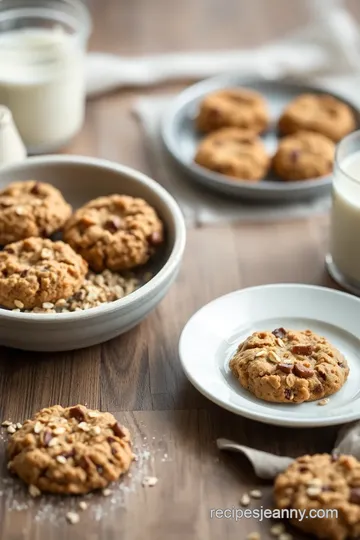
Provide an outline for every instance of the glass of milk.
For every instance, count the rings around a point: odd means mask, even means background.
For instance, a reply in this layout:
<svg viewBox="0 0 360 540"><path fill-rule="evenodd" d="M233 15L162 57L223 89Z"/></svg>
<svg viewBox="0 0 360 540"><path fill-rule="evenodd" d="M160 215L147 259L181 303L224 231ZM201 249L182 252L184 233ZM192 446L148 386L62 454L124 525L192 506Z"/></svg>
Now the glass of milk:
<svg viewBox="0 0 360 540"><path fill-rule="evenodd" d="M342 286L354 294L360 295L360 131L356 131L343 139L338 146L336 154L333 181L333 198L330 243L330 252L327 256L326 263L330 275Z"/></svg>
<svg viewBox="0 0 360 540"><path fill-rule="evenodd" d="M56 150L67 144L81 128L83 122L85 103L84 64L86 47L91 27L91 19L87 9L81 0L0 0L0 105L5 105L11 110L14 120L29 153L42 153Z"/></svg>

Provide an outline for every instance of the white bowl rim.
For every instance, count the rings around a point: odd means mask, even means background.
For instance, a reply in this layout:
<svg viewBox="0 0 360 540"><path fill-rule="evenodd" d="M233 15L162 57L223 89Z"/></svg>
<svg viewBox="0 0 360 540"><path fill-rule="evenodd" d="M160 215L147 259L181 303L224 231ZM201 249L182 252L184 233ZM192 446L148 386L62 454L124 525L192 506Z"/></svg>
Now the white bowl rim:
<svg viewBox="0 0 360 540"><path fill-rule="evenodd" d="M26 164L30 163L35 165L65 163L77 165L89 165L94 167L103 168L114 171L129 177L150 188L165 204L169 208L174 219L174 227L175 237L173 246L166 262L153 278L133 292L123 298L91 308L85 310L66 313L30 313L16 312L0 308L0 318L28 322L48 322L54 323L69 322L73 320L84 320L117 311L130 305L154 292L167 276L173 273L181 260L185 248L186 238L186 228L183 215L177 203L171 194L153 179L143 173L132 168L106 159L77 155L48 155L42 156L29 157L25 161L17 162L0 168L0 175L19 169L26 168Z"/></svg>

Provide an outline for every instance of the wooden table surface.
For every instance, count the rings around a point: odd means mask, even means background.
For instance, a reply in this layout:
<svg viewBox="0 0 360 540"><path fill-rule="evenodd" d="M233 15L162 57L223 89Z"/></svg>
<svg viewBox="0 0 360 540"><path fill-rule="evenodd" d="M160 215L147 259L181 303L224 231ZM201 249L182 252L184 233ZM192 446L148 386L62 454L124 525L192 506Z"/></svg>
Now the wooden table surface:
<svg viewBox="0 0 360 540"><path fill-rule="evenodd" d="M264 492L263 507L270 507L271 487L256 480L247 462L236 456L218 453L214 442L217 437L227 437L257 448L292 456L331 449L337 428L298 430L278 428L249 421L219 408L200 395L184 377L177 353L179 335L188 317L204 304L222 294L247 286L280 282L310 283L332 286L324 271L323 263L327 245L328 216L293 222L189 229L187 247L180 276L163 302L139 327L110 342L84 350L65 353L30 353L2 348L0 360L0 417L21 421L43 407L58 403L67 406L78 402L112 412L132 430L140 459L131 474L109 499L95 495L78 525L68 525L64 518L66 512L78 504L72 499L28 500L20 484L8 478L4 459L5 435L1 442L3 473L0 479L0 538L8 540L112 539L133 540L148 538L159 540L172 538L184 540L245 538L250 531L262 531L262 538L269 538L269 523L250 520L210 519L210 509L238 507L241 493L259 485ZM280 36L305 20L302 3L285 0L130 0L91 0L95 28L90 42L91 49L131 55L161 52L255 46L271 38ZM132 100L139 95L181 90L183 84L152 89L120 91L89 102L84 129L67 151L116 160L149 173L140 130L130 112ZM141 486L142 477L149 474L158 477L158 485L146 489ZM348 4L360 15L359 7L354 0Z"/></svg>

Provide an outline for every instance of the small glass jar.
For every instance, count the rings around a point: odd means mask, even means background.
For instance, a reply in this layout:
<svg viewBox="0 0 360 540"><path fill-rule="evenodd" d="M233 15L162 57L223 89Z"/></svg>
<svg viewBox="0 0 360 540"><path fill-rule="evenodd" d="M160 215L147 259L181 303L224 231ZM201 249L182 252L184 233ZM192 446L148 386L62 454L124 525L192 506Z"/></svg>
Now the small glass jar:
<svg viewBox="0 0 360 540"><path fill-rule="evenodd" d="M79 0L0 0L0 104L6 105L11 111L17 127L29 153L42 153L56 150L67 144L82 127L85 107L85 57L86 47L91 28L91 18L86 6Z"/></svg>
<svg viewBox="0 0 360 540"><path fill-rule="evenodd" d="M327 269L335 281L352 293L360 296L360 131L356 131L343 139L338 146L336 154L333 181L333 197L331 221L330 246L330 251L326 258Z"/></svg>

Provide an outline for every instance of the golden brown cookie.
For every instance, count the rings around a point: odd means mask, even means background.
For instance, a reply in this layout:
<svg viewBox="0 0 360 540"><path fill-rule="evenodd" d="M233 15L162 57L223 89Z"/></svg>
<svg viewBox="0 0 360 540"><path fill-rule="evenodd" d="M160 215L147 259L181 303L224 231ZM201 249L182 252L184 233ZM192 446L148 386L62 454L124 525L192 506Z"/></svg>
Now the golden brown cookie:
<svg viewBox="0 0 360 540"><path fill-rule="evenodd" d="M63 494L81 494L105 487L128 471L134 457L131 448L130 436L128 430L117 422L112 414L89 409L81 405L66 408L57 405L40 410L32 419L25 422L22 427L11 436L8 445L9 468L12 473L16 474L26 483L44 492Z"/></svg>
<svg viewBox="0 0 360 540"><path fill-rule="evenodd" d="M348 538L359 538L360 534L360 463L355 457L347 455L339 455L335 453L331 455L327 454L306 455L298 458L290 465L286 471L277 477L274 488L274 498L278 509L292 509L300 511L296 518L292 512L291 523L306 533L312 534L319 538L330 540L344 540Z"/></svg>
<svg viewBox="0 0 360 540"><path fill-rule="evenodd" d="M107 268L114 271L129 269L145 264L154 253L157 247L163 243L164 238L163 225L156 212L148 203L142 199L124 195L114 195L97 198L76 211L64 227L64 239L79 253L86 259L93 270L100 272Z"/></svg>
<svg viewBox="0 0 360 540"><path fill-rule="evenodd" d="M206 96L200 104L198 115L196 119L196 124L198 129L203 132L210 132L225 127L236 127L253 131L256 134L263 132L267 127L269 123L269 114L266 102L262 95L255 91L243 88L235 88L217 91Z"/></svg>
<svg viewBox="0 0 360 540"><path fill-rule="evenodd" d="M300 131L292 135L286 136L280 140L278 148L273 160L273 168L277 175L284 180L295 181L315 178L328 175L332 172L335 152L335 145L332 140L319 133Z"/></svg>
<svg viewBox="0 0 360 540"><path fill-rule="evenodd" d="M237 128L224 128L206 136L199 145L194 159L196 163L210 170L235 178L252 181L257 181L263 178L266 174L269 167L270 159L263 143L260 138L248 131Z"/></svg>
<svg viewBox="0 0 360 540"><path fill-rule="evenodd" d="M12 309L30 309L36 307L41 307L43 303L52 304L60 299L69 297L79 290L84 280L88 267L86 262L68 245L60 241L54 242L50 240L36 237L23 240L8 245L0 253L0 305Z"/></svg>
<svg viewBox="0 0 360 540"><path fill-rule="evenodd" d="M292 134L302 130L307 130L317 132L322 134L336 142L352 131L356 129L356 121L353 112L349 106L337 99L329 95L318 94L302 94L291 102L286 108L282 114L279 121L279 129L282 134Z"/></svg>
<svg viewBox="0 0 360 540"><path fill-rule="evenodd" d="M48 237L61 228L64 224L71 214L71 206L67 203L58 189L51 185L46 183L29 180L31 181L13 182L0 193L0 245L5 245L9 243L33 236Z"/></svg>
<svg viewBox="0 0 360 540"><path fill-rule="evenodd" d="M347 379L349 371L348 365L343 355L324 338L317 335L310 330L301 331L287 330L279 328L272 331L256 332L239 345L237 352L230 361L230 369L242 386L257 397L266 401L286 403L298 403L320 399L335 393L343 386Z"/></svg>

